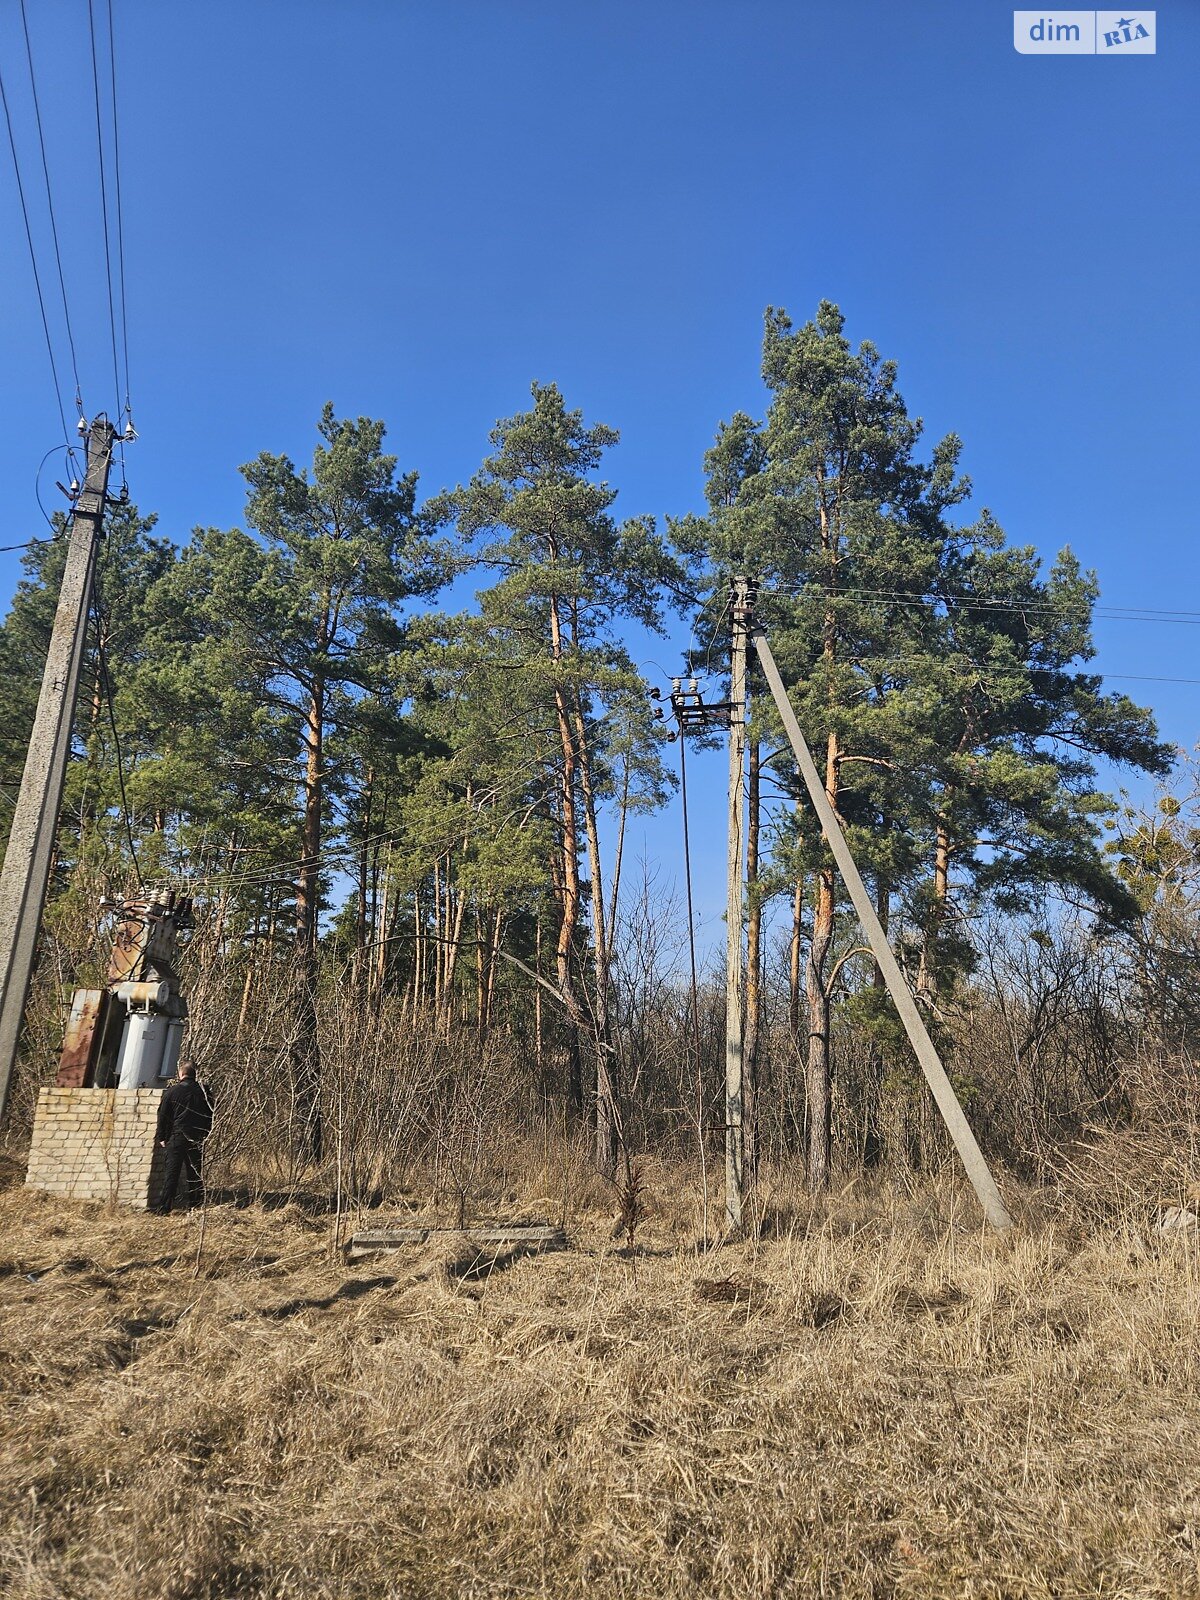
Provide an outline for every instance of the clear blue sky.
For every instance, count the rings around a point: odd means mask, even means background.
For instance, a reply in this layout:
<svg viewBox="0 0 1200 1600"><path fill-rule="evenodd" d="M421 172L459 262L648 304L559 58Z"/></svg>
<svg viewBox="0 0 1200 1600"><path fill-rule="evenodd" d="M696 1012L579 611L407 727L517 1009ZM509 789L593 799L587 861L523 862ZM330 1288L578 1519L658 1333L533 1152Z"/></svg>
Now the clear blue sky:
<svg viewBox="0 0 1200 1600"><path fill-rule="evenodd" d="M958 430L978 493L1014 538L1051 554L1068 542L1101 577L1103 604L1200 610L1196 497L1200 4L1159 7L1157 55L1126 59L1022 56L1013 52L1011 8L977 1L642 0L641 4L430 0L206 0L204 6L116 0L132 404L141 439L127 454L132 495L169 536L241 518L240 464L265 448L307 458L320 405L386 418L392 446L430 493L474 470L495 417L523 408L531 379L558 382L570 403L623 432L608 469L625 514L680 512L701 505L700 458L722 416L761 408L758 352L763 306L778 303L802 321L824 296L841 303L852 338L869 337L900 364L901 390L932 436ZM27 0L87 411L113 401L85 0ZM60 433L10 165L0 136L2 545L38 533L34 469ZM1135 678L1200 678L1200 626L1099 620L1100 668L1158 714L1164 735L1189 746L1200 737L1200 686ZM50 288L53 284L17 0L0 8L0 55ZM721 899L721 766L696 760L709 792L694 825L704 849L702 907L711 927ZM679 868L676 809L646 833L669 879ZM0 555L0 604L17 578L16 557ZM666 643L653 652L669 671L677 658ZM42 498L58 503L49 463Z"/></svg>

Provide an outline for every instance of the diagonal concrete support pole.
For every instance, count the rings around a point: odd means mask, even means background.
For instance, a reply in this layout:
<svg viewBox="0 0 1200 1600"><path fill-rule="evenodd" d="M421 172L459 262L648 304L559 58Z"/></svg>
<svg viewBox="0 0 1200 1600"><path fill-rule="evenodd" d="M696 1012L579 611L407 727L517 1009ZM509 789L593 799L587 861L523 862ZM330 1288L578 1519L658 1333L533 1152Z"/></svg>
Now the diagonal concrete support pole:
<svg viewBox="0 0 1200 1600"><path fill-rule="evenodd" d="M823 831L931 1091L989 1223L1000 1231L1013 1226L989 1167L977 1143L907 983L888 942L802 732L763 632L754 626L751 637Z"/></svg>

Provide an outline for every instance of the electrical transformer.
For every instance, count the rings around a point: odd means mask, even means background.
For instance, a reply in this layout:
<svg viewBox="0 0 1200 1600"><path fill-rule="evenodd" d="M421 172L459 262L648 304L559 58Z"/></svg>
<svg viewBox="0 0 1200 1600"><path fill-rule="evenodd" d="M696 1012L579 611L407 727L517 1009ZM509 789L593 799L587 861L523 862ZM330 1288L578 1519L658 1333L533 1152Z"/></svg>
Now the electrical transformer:
<svg viewBox="0 0 1200 1600"><path fill-rule="evenodd" d="M60 1087L114 1087L129 1089L163 1086L175 1073L179 1061L188 1012L176 969L179 933L191 926L191 901L163 888L141 899L121 902L106 988L98 990L75 990L61 1056L57 1082Z"/></svg>

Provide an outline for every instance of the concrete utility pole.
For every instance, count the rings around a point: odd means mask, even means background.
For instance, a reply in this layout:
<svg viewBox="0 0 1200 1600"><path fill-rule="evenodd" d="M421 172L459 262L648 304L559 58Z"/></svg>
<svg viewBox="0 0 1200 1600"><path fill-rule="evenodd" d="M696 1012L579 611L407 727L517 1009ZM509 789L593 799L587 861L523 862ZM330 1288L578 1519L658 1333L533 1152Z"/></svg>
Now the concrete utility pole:
<svg viewBox="0 0 1200 1600"><path fill-rule="evenodd" d="M756 626L751 631L756 651L823 831L917 1058L989 1223L1000 1231L1013 1226L997 1187L923 1021L912 992L899 967L864 884L786 692L772 654L761 629Z"/></svg>
<svg viewBox="0 0 1200 1600"><path fill-rule="evenodd" d="M725 1195L726 1226L731 1232L741 1227L745 1174L743 1010L743 869L746 795L745 768L747 706L746 680L748 628L750 618L749 585L745 576L734 579L732 598L732 636L729 723L726 1052L726 1172Z"/></svg>
<svg viewBox="0 0 1200 1600"><path fill-rule="evenodd" d="M67 559L32 733L0 880L0 1119L6 1107L53 856L59 809L73 732L75 707L115 432L107 419L96 419L87 433L88 463L84 485L76 502L69 534Z"/></svg>

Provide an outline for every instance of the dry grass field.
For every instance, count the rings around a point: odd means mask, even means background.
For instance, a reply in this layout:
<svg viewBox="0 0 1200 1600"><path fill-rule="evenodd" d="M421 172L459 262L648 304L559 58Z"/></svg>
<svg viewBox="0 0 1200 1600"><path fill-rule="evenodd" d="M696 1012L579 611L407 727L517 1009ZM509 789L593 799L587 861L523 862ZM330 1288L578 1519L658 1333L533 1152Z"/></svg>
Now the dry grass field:
<svg viewBox="0 0 1200 1600"><path fill-rule="evenodd" d="M653 1214L625 1254L597 1197L567 1216L573 1250L539 1258L469 1262L420 1248L347 1267L332 1249L332 1221L291 1204L161 1220L57 1203L12 1184L0 1195L1 1593L13 1600L194 1600L423 1597L1090 1596L1170 1596L1200 1594L1200 1256L1186 1241L1146 1248L1131 1209L1104 1205L1105 1184L1070 1201L1012 1190L1021 1225L1005 1239L980 1232L969 1197L950 1177L900 1194L854 1188L819 1206L777 1204L770 1236L698 1255L688 1174L651 1169Z"/></svg>

